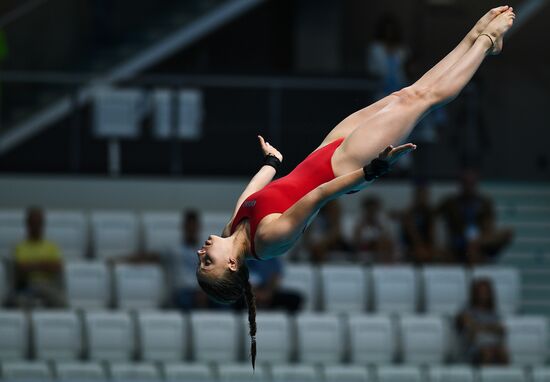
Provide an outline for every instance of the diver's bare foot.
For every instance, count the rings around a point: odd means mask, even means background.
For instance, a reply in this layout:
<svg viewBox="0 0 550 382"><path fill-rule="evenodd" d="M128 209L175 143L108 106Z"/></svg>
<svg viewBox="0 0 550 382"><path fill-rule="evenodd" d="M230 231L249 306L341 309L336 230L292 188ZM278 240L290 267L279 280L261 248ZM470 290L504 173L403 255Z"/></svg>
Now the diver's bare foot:
<svg viewBox="0 0 550 382"><path fill-rule="evenodd" d="M489 40L489 36L482 36L485 34L490 36L493 45L489 48L489 53L493 55L499 54L501 52L503 45L503 37L506 32L511 28L515 19L515 15L513 10L509 9L499 15L495 18L489 24L478 38L484 38Z"/></svg>
<svg viewBox="0 0 550 382"><path fill-rule="evenodd" d="M486 28L492 20L502 13L512 8L507 5L491 8L487 13L480 18L468 34L468 40L472 46L477 38Z"/></svg>

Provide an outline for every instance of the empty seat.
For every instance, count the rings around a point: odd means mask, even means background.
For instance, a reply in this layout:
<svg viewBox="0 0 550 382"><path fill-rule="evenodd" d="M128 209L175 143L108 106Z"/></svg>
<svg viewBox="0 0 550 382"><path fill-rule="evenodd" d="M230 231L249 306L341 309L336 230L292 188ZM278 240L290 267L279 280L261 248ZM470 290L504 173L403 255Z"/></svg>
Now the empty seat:
<svg viewBox="0 0 550 382"><path fill-rule="evenodd" d="M490 367L489 366L480 368L479 373L479 382L525 382L526 380L525 374L521 368L511 367Z"/></svg>
<svg viewBox="0 0 550 382"><path fill-rule="evenodd" d="M153 364L145 363L112 363L110 366L110 370L111 380L124 382L133 381L160 381L160 374L158 369Z"/></svg>
<svg viewBox="0 0 550 382"><path fill-rule="evenodd" d="M82 347L82 329L78 318L75 312L65 311L58 311L52 312L44 311L42 312L34 312L31 319L33 332L34 351L36 358L43 360L72 360L77 359L80 355Z"/></svg>
<svg viewBox="0 0 550 382"><path fill-rule="evenodd" d="M0 360L14 360L26 358L28 350L28 334L29 330L27 316L21 311L0 311Z"/></svg>
<svg viewBox="0 0 550 382"><path fill-rule="evenodd" d="M142 215L144 247L146 251L161 252L169 251L180 245L182 236L181 219L181 214L177 213L164 212L149 212Z"/></svg>
<svg viewBox="0 0 550 382"><path fill-rule="evenodd" d="M413 366L379 366L376 372L378 377L377 382L423 382L424 380L421 370L417 367Z"/></svg>
<svg viewBox="0 0 550 382"><path fill-rule="evenodd" d="M504 314L511 314L516 312L519 306L520 282L520 276L518 270L513 268L494 266L485 266L474 268L472 276L475 278L487 278L492 281L496 299L496 304L499 311Z"/></svg>
<svg viewBox="0 0 550 382"><path fill-rule="evenodd" d="M164 300L164 284L162 272L160 266L152 264L116 264L114 272L114 280L116 300L117 307L125 309L158 308Z"/></svg>
<svg viewBox="0 0 550 382"><path fill-rule="evenodd" d="M430 382L475 382L475 377L473 368L468 366L434 366L429 368L429 378Z"/></svg>
<svg viewBox="0 0 550 382"><path fill-rule="evenodd" d="M283 313L275 313L259 312L256 316L257 327L261 328L257 333L256 337L258 346L261 347L261 353L259 353L257 362L281 363L289 362L292 349L292 338L290 328L289 317ZM246 313L243 317L243 341L246 353L250 347L250 343L248 319L248 315Z"/></svg>
<svg viewBox="0 0 550 382"><path fill-rule="evenodd" d="M333 314L321 314L303 313L296 317L297 354L300 361L308 363L337 363L342 361L344 348L343 343L343 330L341 321L337 315Z"/></svg>
<svg viewBox="0 0 550 382"><path fill-rule="evenodd" d="M95 256L102 259L115 257L126 256L136 251L138 247L138 234L137 217L133 213L125 212L95 212L91 214L92 234L92 240Z"/></svg>
<svg viewBox="0 0 550 382"><path fill-rule="evenodd" d="M200 363L169 363L164 365L164 375L167 382L196 381L207 382L211 382L215 381L214 375L210 366Z"/></svg>
<svg viewBox="0 0 550 382"><path fill-rule="evenodd" d="M383 315L350 315L349 319L350 353L350 358L353 363L362 364L379 364L390 363L394 360L396 351L396 337L394 325L389 316Z"/></svg>
<svg viewBox="0 0 550 382"><path fill-rule="evenodd" d="M374 307L375 311L382 313L410 313L416 311L417 305L417 283L414 268L407 266L374 266L372 273L373 277Z"/></svg>
<svg viewBox="0 0 550 382"><path fill-rule="evenodd" d="M443 314L454 315L465 306L467 299L467 288L466 273L463 267L427 266L422 269L422 277L424 288L424 300L426 312L434 314Z"/></svg>
<svg viewBox="0 0 550 382"><path fill-rule="evenodd" d="M97 261L99 262L70 262L66 264L64 273L67 298L69 306L73 308L83 308L90 309L107 307L110 295L110 278L106 263Z"/></svg>
<svg viewBox="0 0 550 382"><path fill-rule="evenodd" d="M233 362L237 361L238 355L238 345L240 336L239 327L236 316L230 313L192 312L190 316L192 345L192 351L195 360L202 362L216 361L219 362Z"/></svg>
<svg viewBox="0 0 550 382"><path fill-rule="evenodd" d="M148 361L175 361L182 360L185 356L186 345L188 341L188 334L184 322L184 318L179 312L140 312L137 316L137 322L140 341L141 359Z"/></svg>
<svg viewBox="0 0 550 382"><path fill-rule="evenodd" d="M24 211L20 210L0 210L0 258L10 258L12 255L16 244L23 239L25 234Z"/></svg>
<svg viewBox="0 0 550 382"><path fill-rule="evenodd" d="M314 382L318 382L321 378L319 371L315 367L311 365L299 364L293 364L291 365L285 364L281 365L274 365L271 370L272 378L272 382L306 382L310 381Z"/></svg>
<svg viewBox="0 0 550 382"><path fill-rule="evenodd" d="M535 367L533 370L533 382L550 382L550 367Z"/></svg>
<svg viewBox="0 0 550 382"><path fill-rule="evenodd" d="M48 381L52 380L52 373L46 362L42 362L38 361L34 362L24 361L8 361L2 363L2 375L4 380L9 381Z"/></svg>
<svg viewBox="0 0 550 382"><path fill-rule="evenodd" d="M226 225L229 221L231 217L230 213L205 212L202 216L201 221L201 229L199 241L200 240L202 241L207 239L211 234L217 235L221 235L222 232Z"/></svg>
<svg viewBox="0 0 550 382"><path fill-rule="evenodd" d="M331 365L325 367L324 374L324 382L369 382L369 375L366 367L357 365Z"/></svg>
<svg viewBox="0 0 550 382"><path fill-rule="evenodd" d="M88 230L86 218L82 212L68 211L47 211L45 218L45 237L57 244L60 248L64 259L80 259L84 258L87 244L87 234Z"/></svg>
<svg viewBox="0 0 550 382"><path fill-rule="evenodd" d="M416 364L427 364L442 363L445 359L449 349L448 342L448 330L442 317L438 316L403 316L399 319L402 345L403 359L405 363Z"/></svg>
<svg viewBox="0 0 550 382"><path fill-rule="evenodd" d="M529 365L542 364L546 361L548 341L548 323L545 317L533 316L519 316L517 317L507 317L504 322L507 334L506 336L508 349L512 363L520 365Z"/></svg>
<svg viewBox="0 0 550 382"><path fill-rule="evenodd" d="M105 371L103 367L100 363L92 362L57 362L55 368L58 381L66 382L83 381L103 381L107 380Z"/></svg>
<svg viewBox="0 0 550 382"><path fill-rule="evenodd" d="M100 361L107 360L123 361L128 360L133 356L134 344L134 332L132 322L128 314L124 312L87 312L85 315L85 329L87 334L88 348L88 358L92 360L96 360Z"/></svg>
<svg viewBox="0 0 550 382"><path fill-rule="evenodd" d="M367 297L367 285L365 272L362 267L352 266L342 266L326 265L321 267L320 274L322 297L322 306L325 311L334 312L360 312L366 310Z"/></svg>
<svg viewBox="0 0 550 382"><path fill-rule="evenodd" d="M254 371L251 364L252 363L242 363L238 364L220 364L218 369L219 379L220 382L244 382L267 381L267 377L265 369L262 365L257 365Z"/></svg>
<svg viewBox="0 0 550 382"><path fill-rule="evenodd" d="M303 298L303 305L302 303L303 310L310 311L315 309L317 305L317 290L318 292L317 274L316 269L310 265L293 265L289 264L284 268L284 272L282 280L282 287L295 290L301 294Z"/></svg>

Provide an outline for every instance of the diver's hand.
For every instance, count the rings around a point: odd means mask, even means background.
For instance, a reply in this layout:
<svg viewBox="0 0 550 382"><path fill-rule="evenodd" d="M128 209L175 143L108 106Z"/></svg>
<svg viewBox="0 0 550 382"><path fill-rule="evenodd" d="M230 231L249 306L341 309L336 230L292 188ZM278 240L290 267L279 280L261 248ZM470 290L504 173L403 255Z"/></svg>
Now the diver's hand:
<svg viewBox="0 0 550 382"><path fill-rule="evenodd" d="M388 162L391 166L396 162L403 156L416 149L416 144L409 143L394 147L391 145L387 147L379 154L378 159L384 160Z"/></svg>
<svg viewBox="0 0 550 382"><path fill-rule="evenodd" d="M262 136L258 135L259 143L260 141L261 148L265 156L270 155L274 156L282 162L283 158L282 154L274 147L272 146L267 142L266 142Z"/></svg>

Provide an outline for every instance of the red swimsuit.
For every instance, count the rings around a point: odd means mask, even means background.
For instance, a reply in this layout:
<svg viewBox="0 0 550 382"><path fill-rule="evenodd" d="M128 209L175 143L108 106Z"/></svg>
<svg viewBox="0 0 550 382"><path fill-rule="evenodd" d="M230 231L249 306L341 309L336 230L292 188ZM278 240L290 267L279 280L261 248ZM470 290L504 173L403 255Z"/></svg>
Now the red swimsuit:
<svg viewBox="0 0 550 382"><path fill-rule="evenodd" d="M255 252L254 243L254 239L257 227L261 220L266 216L273 213L283 213L309 192L322 184L334 179L335 177L331 164L331 159L334 152L342 143L343 137L313 152L303 161L289 174L272 182L257 192L249 196L241 205L232 223L231 230L232 234L240 222L244 219L249 219L252 252L253 256L259 259Z"/></svg>

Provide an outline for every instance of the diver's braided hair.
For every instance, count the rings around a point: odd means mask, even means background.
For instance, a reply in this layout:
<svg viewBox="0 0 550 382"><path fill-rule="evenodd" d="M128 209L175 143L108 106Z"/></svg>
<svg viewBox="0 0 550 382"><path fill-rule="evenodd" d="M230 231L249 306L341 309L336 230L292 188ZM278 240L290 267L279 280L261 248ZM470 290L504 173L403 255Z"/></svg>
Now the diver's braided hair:
<svg viewBox="0 0 550 382"><path fill-rule="evenodd" d="M250 351L252 365L255 370L256 350L256 308L255 299L250 282L247 279L244 288L244 294L246 301L248 309L249 333L251 342Z"/></svg>

